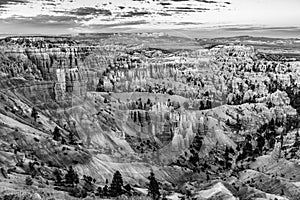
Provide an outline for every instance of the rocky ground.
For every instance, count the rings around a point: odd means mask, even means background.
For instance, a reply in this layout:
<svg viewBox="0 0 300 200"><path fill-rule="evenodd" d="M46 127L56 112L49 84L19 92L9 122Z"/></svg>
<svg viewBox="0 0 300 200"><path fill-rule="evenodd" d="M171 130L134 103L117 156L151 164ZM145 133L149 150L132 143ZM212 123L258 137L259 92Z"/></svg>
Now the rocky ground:
<svg viewBox="0 0 300 200"><path fill-rule="evenodd" d="M299 151L298 115L299 109L298 94L300 63L290 55L279 57L271 44L277 45L276 41L261 48L256 42L255 48L242 40L200 40L163 36L122 35L118 35L84 35L73 37L11 37L0 40L0 168L0 199L71 199L83 196L87 199L111 198L111 195L100 195L98 189L111 184L115 172L119 171L123 177L125 198L146 198L150 172L154 173L159 184L161 197L172 199L193 198L201 200L225 199L236 200L265 199L272 200L299 199L300 194ZM66 176L70 171L70 165L79 178L75 185L68 183ZM285 49L292 42L279 40L281 45L285 41ZM58 182L58 170L62 179ZM293 45L289 51L293 51Z"/></svg>

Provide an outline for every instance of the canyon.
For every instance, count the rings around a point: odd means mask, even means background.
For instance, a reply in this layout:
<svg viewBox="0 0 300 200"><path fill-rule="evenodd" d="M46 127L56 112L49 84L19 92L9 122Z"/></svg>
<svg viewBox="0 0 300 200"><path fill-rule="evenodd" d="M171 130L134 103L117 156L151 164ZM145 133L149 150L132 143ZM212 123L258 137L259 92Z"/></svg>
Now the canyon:
<svg viewBox="0 0 300 200"><path fill-rule="evenodd" d="M193 198L201 200L224 199L261 199L276 200L296 199L300 196L299 151L299 105L300 62L291 55L276 58L277 46L272 46L267 49L253 46L240 39L198 40L162 35L112 34L104 35L82 34L75 36L28 36L8 37L0 40L0 168L0 199L11 196L29 195L37 199L73 199L65 189L55 187L54 170L59 169L65 174L71 165L80 177L89 176L95 178L94 187L103 186L112 180L113 174L118 170L122 175L124 183L130 184L139 195L146 195L143 189L147 188L149 174L153 172L160 185L161 192L167 199ZM36 163L33 167L36 172L31 186L25 185L25 180L32 172L32 163ZM251 153L247 154L244 147L251 143ZM260 147L258 138L264 136L264 146ZM95 198L93 191L88 193L87 199ZM55 129L59 130L58 138L54 137ZM80 179L79 186L83 186L84 180ZM290 52L295 51L292 45Z"/></svg>

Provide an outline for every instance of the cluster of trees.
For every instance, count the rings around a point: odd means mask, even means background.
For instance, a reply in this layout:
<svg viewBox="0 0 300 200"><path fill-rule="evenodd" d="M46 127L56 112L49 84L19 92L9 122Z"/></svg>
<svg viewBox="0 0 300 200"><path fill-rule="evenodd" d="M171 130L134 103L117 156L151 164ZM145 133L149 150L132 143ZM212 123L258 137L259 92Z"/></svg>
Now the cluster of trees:
<svg viewBox="0 0 300 200"><path fill-rule="evenodd" d="M149 98L148 99L145 103L143 103L141 98L140 97L137 101L133 101L129 106L129 109L134 110L138 109L141 110L150 110L153 105L153 104Z"/></svg>
<svg viewBox="0 0 300 200"><path fill-rule="evenodd" d="M282 120L278 118L274 119L272 118L270 121L260 126L257 132L256 138L253 138L249 135L247 135L244 142L238 146L237 150L242 152L238 155L237 161L247 159L245 158L250 157L254 158L254 157L262 155L264 151L271 150L274 148L276 141L276 136L280 136L280 141L282 146L283 142L283 135L294 126L295 127L299 126L298 125L298 121L294 122L294 120L290 120L286 123L283 122L286 120ZM252 140L255 140L257 144L255 148L252 145ZM282 129L279 134L277 130L277 129L281 127Z"/></svg>
<svg viewBox="0 0 300 200"><path fill-rule="evenodd" d="M53 134L52 132L53 136L53 139L56 141L61 141L62 144L66 144L67 142L63 136L61 135L60 130L57 126L54 129ZM71 130L68 135L69 144L74 145L76 144L77 140L75 135Z"/></svg>
<svg viewBox="0 0 300 200"><path fill-rule="evenodd" d="M103 188L99 187L97 189L96 195L101 197L102 198L107 198L120 196L124 194L131 195L133 190L129 184L128 184L124 186L123 179L121 173L117 170L113 176L113 178L110 187L108 185L108 181L106 181L106 185ZM151 172L149 178L148 176L149 181L148 190L148 196L152 197L155 200L159 199L161 195L159 189L159 184L155 177L154 173L152 172Z"/></svg>
<svg viewBox="0 0 300 200"><path fill-rule="evenodd" d="M69 195L80 198L85 198L89 192L93 193L101 198L108 198L115 197L123 195L127 195L131 196L133 191L132 187L128 184L124 185L123 179L121 174L119 171L115 171L110 187L107 179L104 187L99 186L96 190L96 180L89 176L83 176L84 183L82 188L78 187L79 181L80 183L79 177L71 165L64 176L63 176L62 172L58 169L54 170L55 182L55 186L63 186L73 188L69 191ZM149 177L148 194L151 197L155 200L159 199L160 195L159 186L159 182L157 181L153 172L151 172ZM26 183L31 184L30 180L26 180Z"/></svg>
<svg viewBox="0 0 300 200"><path fill-rule="evenodd" d="M197 167L199 161L199 157L198 153L200 150L202 146L203 142L203 136L199 135L200 134L197 134L194 139L191 145L190 146L190 153L193 154L189 157L189 161L193 166Z"/></svg>
<svg viewBox="0 0 300 200"><path fill-rule="evenodd" d="M157 151L158 147L156 143L153 142L148 139L149 140L141 140L141 138L137 144L140 144L136 146L136 151L137 151L142 154L144 153Z"/></svg>
<svg viewBox="0 0 300 200"><path fill-rule="evenodd" d="M196 172L200 170L198 168L201 162L200 163L199 153L203 144L204 135L207 133L207 126L200 127L199 125L196 136L194 138L193 142L190 144L189 149L189 153L187 152L183 153L185 154L180 156L179 157L174 164L179 166L191 168L194 172Z"/></svg>
<svg viewBox="0 0 300 200"><path fill-rule="evenodd" d="M172 90L174 89L168 88L167 89L165 85L155 83L155 85L153 86L150 85L146 85L142 88L138 88L133 91L138 92L142 92L155 93L159 93L173 95L177 94L175 92L175 91Z"/></svg>
<svg viewBox="0 0 300 200"><path fill-rule="evenodd" d="M244 144L240 144L237 148L237 150L241 150L241 153L238 155L237 160L237 161L246 159L248 157L253 155L253 149L251 141L251 136L249 135L247 136L246 137L246 141L245 139Z"/></svg>
<svg viewBox="0 0 300 200"><path fill-rule="evenodd" d="M70 166L67 171L67 172L63 177L63 173L58 169L57 169L53 172L54 178L55 176L55 181L54 185L57 186L59 186L54 189L61 190L65 190L59 187L66 187L70 189L66 190L67 191L68 191L70 195L79 198L85 198L91 190L89 189L94 187L88 187L89 185L87 184L90 184L92 186L92 182L96 182L90 177L83 176L85 182L84 186L82 188L78 186L78 185L80 181L79 176L73 168L74 167Z"/></svg>
<svg viewBox="0 0 300 200"><path fill-rule="evenodd" d="M204 110L213 108L212 107L212 101L209 99L208 98L205 102L205 100L201 100L200 103L199 111L200 110Z"/></svg>
<svg viewBox="0 0 300 200"><path fill-rule="evenodd" d="M67 142L60 132L60 129L56 126L54 129L53 134L52 132L53 136L53 139L56 141L61 141L62 144L66 144ZM74 145L76 144L77 140L76 136L75 135L72 131L69 131L68 140L69 140L69 144ZM37 109L34 106L32 109L31 116L34 120L36 123L39 116Z"/></svg>
<svg viewBox="0 0 300 200"><path fill-rule="evenodd" d="M53 174L55 177L55 185L59 185L59 186L64 184L74 186L74 185L79 183L79 177L77 173L75 171L72 166L70 166L66 173L64 177L63 176L62 172L58 169L56 169L53 173Z"/></svg>

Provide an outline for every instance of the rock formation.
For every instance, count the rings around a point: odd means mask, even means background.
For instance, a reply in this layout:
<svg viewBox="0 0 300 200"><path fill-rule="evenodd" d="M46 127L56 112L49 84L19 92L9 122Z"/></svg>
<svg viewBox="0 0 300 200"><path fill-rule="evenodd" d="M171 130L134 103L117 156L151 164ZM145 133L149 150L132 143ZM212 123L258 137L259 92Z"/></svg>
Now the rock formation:
<svg viewBox="0 0 300 200"><path fill-rule="evenodd" d="M270 61L261 58L253 47L238 45L220 45L207 49L166 51L143 46L133 47L113 43L92 41L93 45L85 40L59 37L12 37L1 41L0 66L0 142L0 161L2 169L0 179L4 182L3 195L14 195L17 190L31 191L35 189L44 198L43 188L47 189L52 196L58 199L67 191L71 194L78 192L88 184L88 189L105 186L116 171L120 172L125 183L145 188L150 171L153 171L167 197L182 196L190 196L200 199L276 199L297 199L299 191L297 163L299 159L298 138L297 134L299 103L295 100L299 92L299 63L289 61ZM78 188L54 184L58 168L64 176L71 165L79 177ZM33 178L33 186L26 186L24 178L30 174ZM90 181L88 177L94 178L96 182Z"/></svg>

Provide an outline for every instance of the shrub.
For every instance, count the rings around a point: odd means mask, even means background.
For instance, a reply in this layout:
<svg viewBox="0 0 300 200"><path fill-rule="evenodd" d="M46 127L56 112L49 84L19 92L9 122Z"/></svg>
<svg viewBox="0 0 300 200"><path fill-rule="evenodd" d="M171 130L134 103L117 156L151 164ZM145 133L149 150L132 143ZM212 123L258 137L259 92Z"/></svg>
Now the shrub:
<svg viewBox="0 0 300 200"><path fill-rule="evenodd" d="M28 186L33 185L33 181L31 177L29 176L27 176L25 180L26 185L30 185Z"/></svg>

